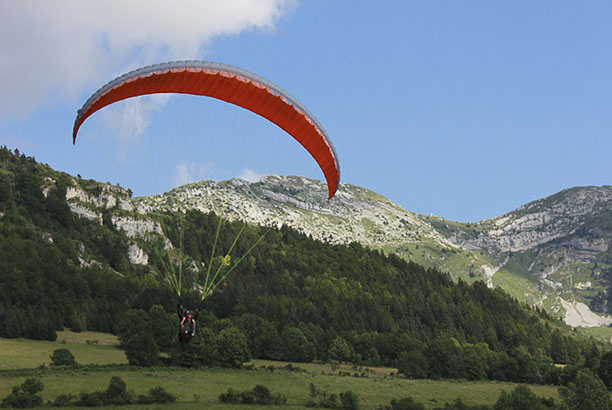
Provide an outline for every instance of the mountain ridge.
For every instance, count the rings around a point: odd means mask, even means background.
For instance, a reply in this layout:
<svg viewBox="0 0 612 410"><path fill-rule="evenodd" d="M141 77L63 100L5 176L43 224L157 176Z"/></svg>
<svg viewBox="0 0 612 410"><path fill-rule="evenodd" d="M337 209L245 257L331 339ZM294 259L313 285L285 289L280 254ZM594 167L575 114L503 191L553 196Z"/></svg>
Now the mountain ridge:
<svg viewBox="0 0 612 410"><path fill-rule="evenodd" d="M323 182L302 177L277 175L263 178L260 182L252 183L238 179L217 182L201 181L175 188L168 193L133 199L137 210L142 213L154 211L196 209L206 212L214 211L227 217L261 225L289 226L318 240L338 244L347 244L354 241L363 245L394 253L421 264L449 272L453 277L470 280L481 279L491 287L501 286L518 299L564 316L566 322L575 326L596 326L612 324L612 319L606 315L609 281L607 263L612 235L612 186L593 186L568 188L548 197L533 201L503 215L476 223L453 222L436 216L413 213L371 190L345 183L341 184L335 197L327 201Z"/></svg>

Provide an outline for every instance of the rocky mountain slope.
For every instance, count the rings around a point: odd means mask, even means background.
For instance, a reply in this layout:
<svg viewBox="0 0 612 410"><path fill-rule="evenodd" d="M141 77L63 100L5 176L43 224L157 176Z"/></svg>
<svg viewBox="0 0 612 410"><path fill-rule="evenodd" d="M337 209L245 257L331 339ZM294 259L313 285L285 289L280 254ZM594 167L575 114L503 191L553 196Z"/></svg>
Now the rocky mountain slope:
<svg viewBox="0 0 612 410"><path fill-rule="evenodd" d="M119 188L101 184L95 191L84 189L76 179L73 187L66 192L73 212L91 219L102 220L103 209L112 210L112 221L117 229L123 229L135 242L130 248L132 262L146 264L147 256L136 243L150 235L163 235L161 226L148 216L151 212L163 210L182 211L195 208L204 212L213 211L230 219L239 219L250 223L271 226L286 225L322 241L339 244L355 242L397 254L426 266L436 267L464 280L484 280L490 286L500 286L518 299L544 308L563 317L567 323L576 326L599 326L612 324L612 318L608 316L608 291L612 277L612 261L610 250L612 234L612 186L570 188L547 198L535 201L505 215L478 223L457 223L433 216L414 214L372 191L348 184L342 184L332 200L326 200L326 188L323 182L295 176L269 176L256 184L237 179L219 182L202 181L176 188L166 194L131 199Z"/></svg>

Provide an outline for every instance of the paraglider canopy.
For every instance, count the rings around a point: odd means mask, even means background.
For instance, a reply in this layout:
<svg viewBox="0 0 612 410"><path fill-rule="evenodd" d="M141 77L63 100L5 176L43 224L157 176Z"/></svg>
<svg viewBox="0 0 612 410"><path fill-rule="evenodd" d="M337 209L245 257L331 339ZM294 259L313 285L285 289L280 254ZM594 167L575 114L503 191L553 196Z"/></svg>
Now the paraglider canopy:
<svg viewBox="0 0 612 410"><path fill-rule="evenodd" d="M274 84L252 73L234 66L214 62L196 61L178 61L144 67L118 77L101 88L90 97L78 112L73 129L73 143L74 145L79 128L90 115L108 105L132 97L160 93L179 93L206 96L225 101L247 109L267 119L280 127L293 137L309 152L319 165L326 179L330 199L336 192L340 178L339 161L334 148L324 129L309 111L293 97Z"/></svg>

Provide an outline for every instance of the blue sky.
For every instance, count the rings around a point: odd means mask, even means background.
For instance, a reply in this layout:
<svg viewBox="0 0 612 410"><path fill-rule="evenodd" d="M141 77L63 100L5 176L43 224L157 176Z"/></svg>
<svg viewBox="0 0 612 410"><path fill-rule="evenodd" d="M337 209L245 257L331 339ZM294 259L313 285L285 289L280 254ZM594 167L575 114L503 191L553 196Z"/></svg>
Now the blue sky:
<svg viewBox="0 0 612 410"><path fill-rule="evenodd" d="M340 157L342 181L376 191L408 210L470 223L500 215L525 203L573 186L612 184L612 1L444 1L242 0L165 2L160 0L108 1L2 1L0 12L0 143L71 174L119 184L141 195L163 192L178 184L201 179L254 178L270 174L302 175L323 180L322 174L310 156L282 130L245 110L211 99L185 96L142 98L110 106L84 122L75 147L71 143L71 131L76 112L91 93L116 76L143 65L178 59L201 59L237 65L274 82L307 106L328 132Z"/></svg>

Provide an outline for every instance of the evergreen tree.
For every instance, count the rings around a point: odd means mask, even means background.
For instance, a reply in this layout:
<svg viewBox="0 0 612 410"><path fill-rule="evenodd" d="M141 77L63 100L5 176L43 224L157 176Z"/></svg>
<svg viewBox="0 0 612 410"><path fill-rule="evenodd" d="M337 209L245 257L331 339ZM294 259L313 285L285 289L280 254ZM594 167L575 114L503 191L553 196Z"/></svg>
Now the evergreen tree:
<svg viewBox="0 0 612 410"><path fill-rule="evenodd" d="M332 342L329 348L329 355L330 359L336 360L340 362L348 362L354 360L355 353L353 348L346 340L339 336L332 341Z"/></svg>
<svg viewBox="0 0 612 410"><path fill-rule="evenodd" d="M167 352L170 348L176 339L178 330L176 316L168 313L164 309L161 305L155 304L157 305L152 306L149 312L151 332L157 345L159 350Z"/></svg>
<svg viewBox="0 0 612 410"><path fill-rule="evenodd" d="M70 366L74 367L78 365L74 356L68 349L63 348L54 350L51 356L51 366Z"/></svg>
<svg viewBox="0 0 612 410"><path fill-rule="evenodd" d="M590 369L583 369L578 371L574 380L565 387L561 387L559 391L565 403L570 410L608 410L612 409L612 403L610 398L610 394L604 383L597 376L592 373Z"/></svg>

